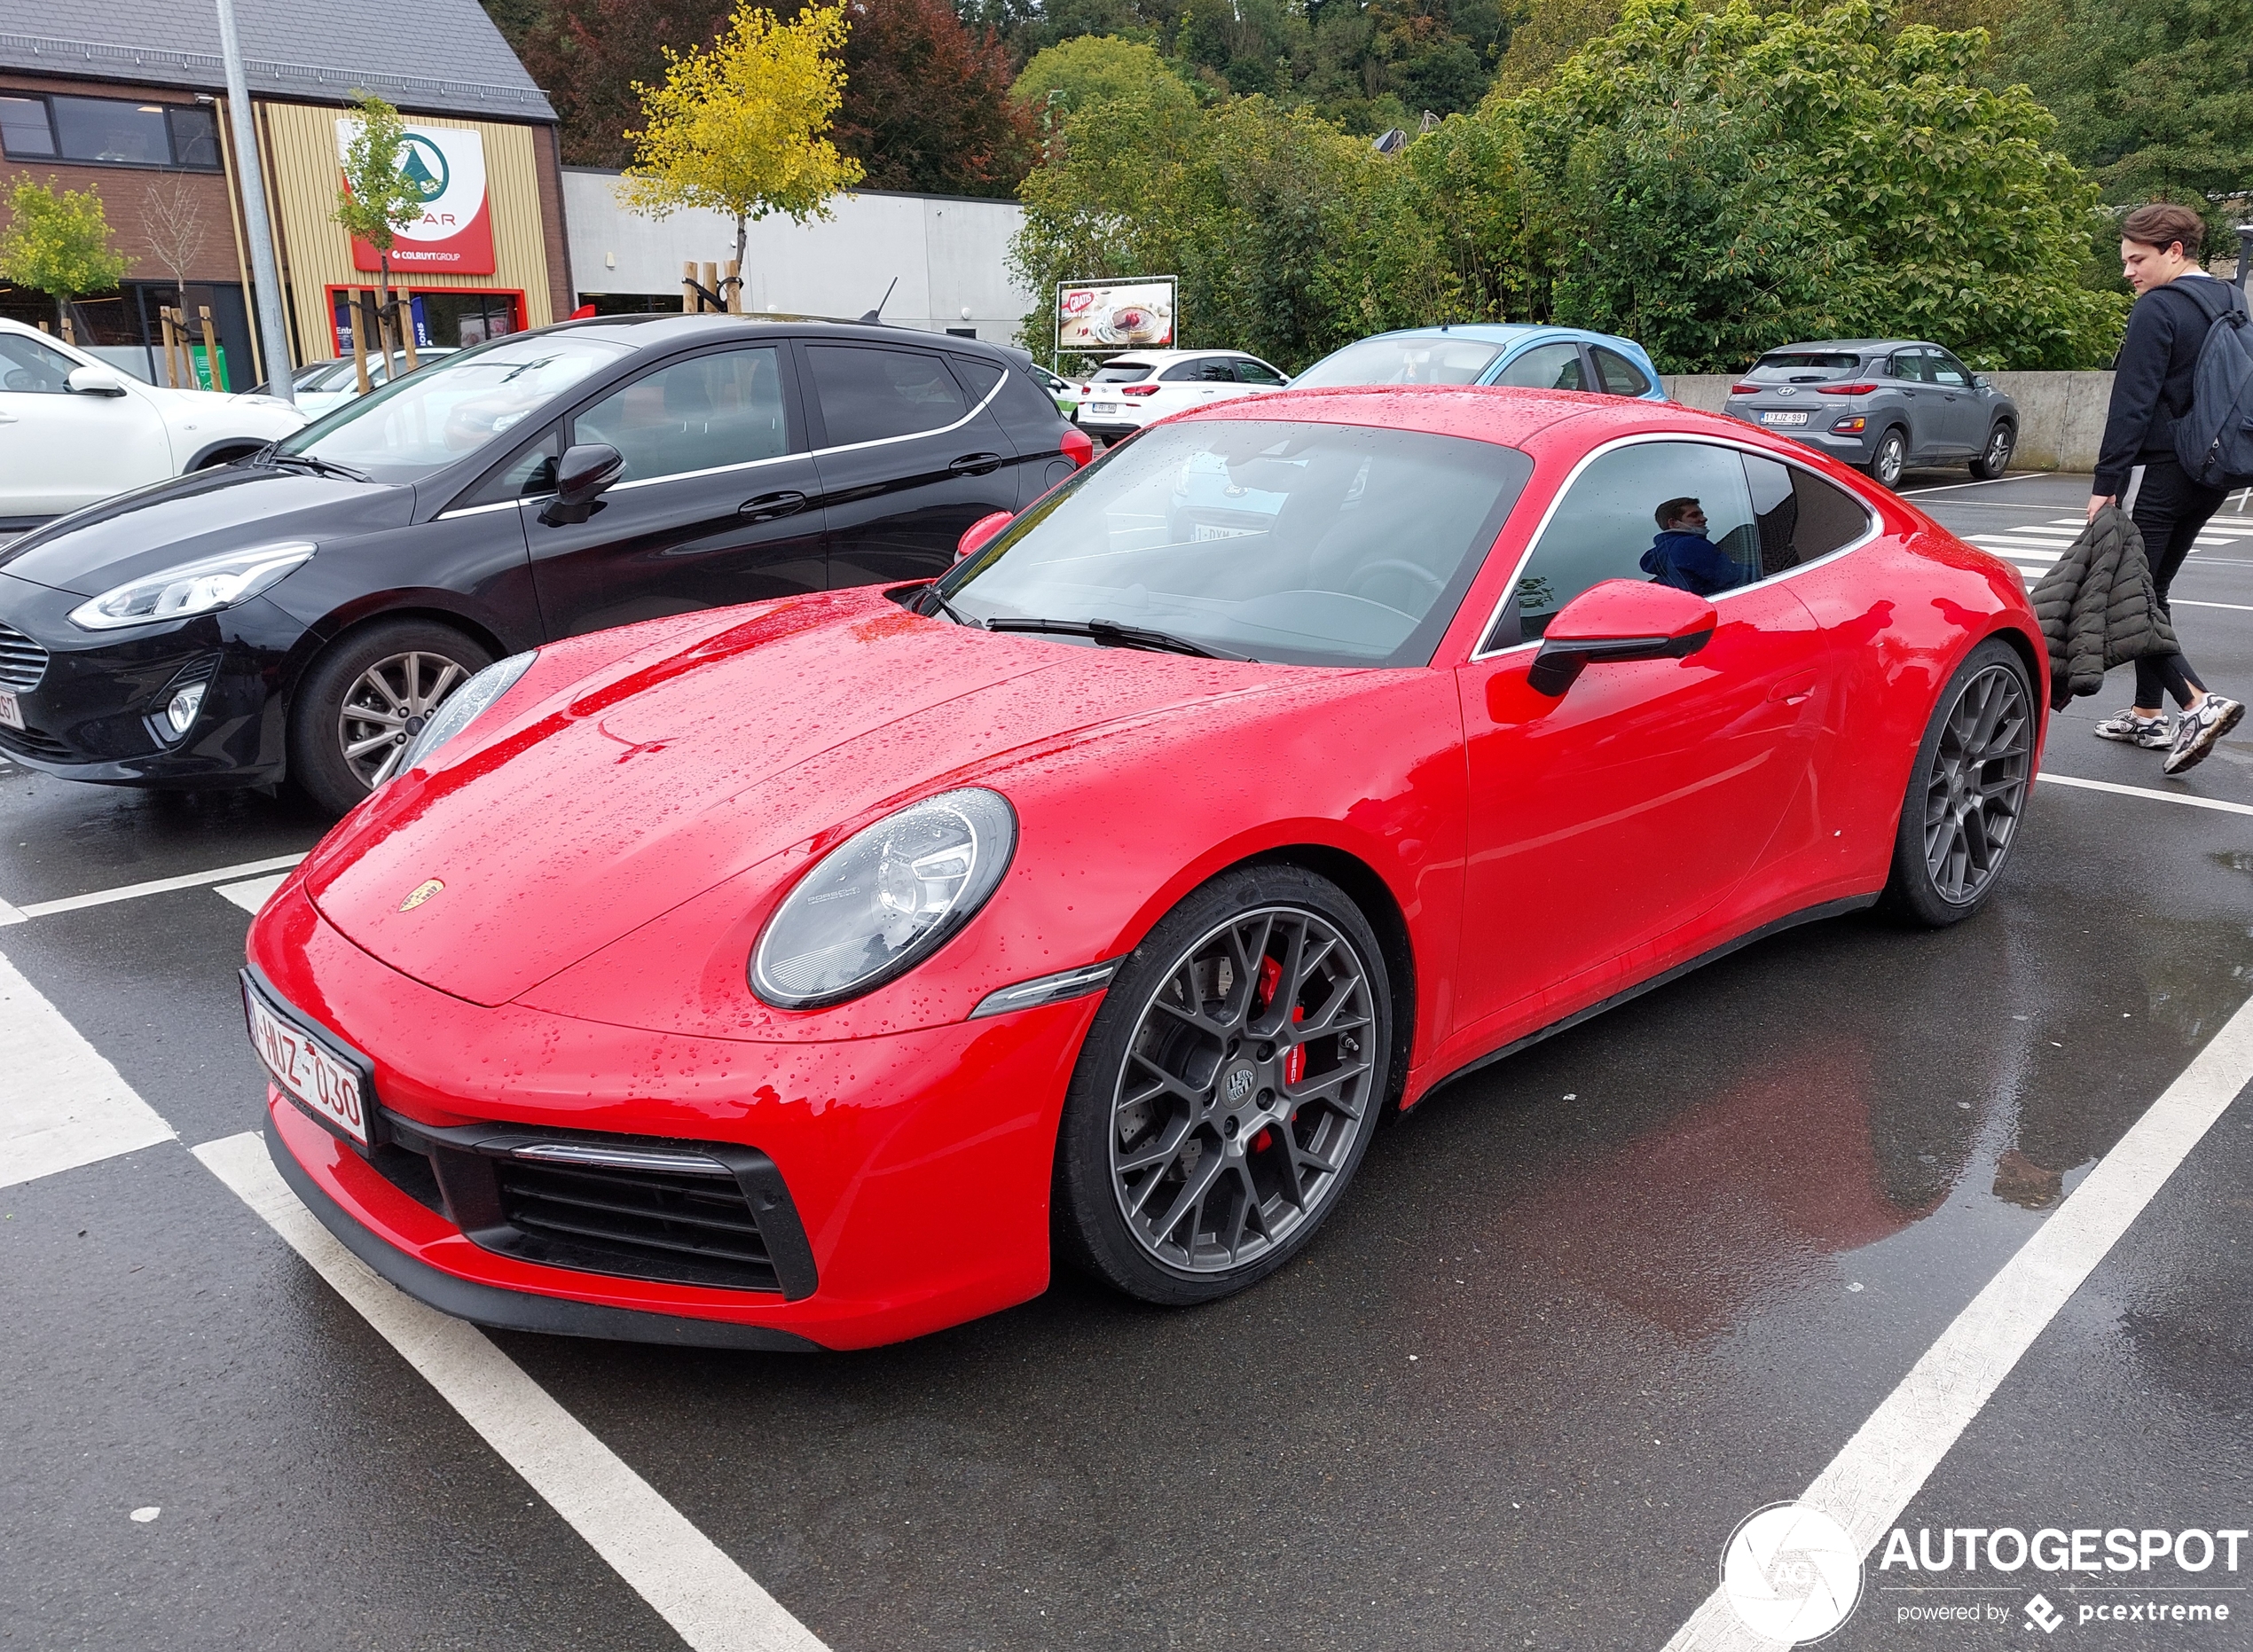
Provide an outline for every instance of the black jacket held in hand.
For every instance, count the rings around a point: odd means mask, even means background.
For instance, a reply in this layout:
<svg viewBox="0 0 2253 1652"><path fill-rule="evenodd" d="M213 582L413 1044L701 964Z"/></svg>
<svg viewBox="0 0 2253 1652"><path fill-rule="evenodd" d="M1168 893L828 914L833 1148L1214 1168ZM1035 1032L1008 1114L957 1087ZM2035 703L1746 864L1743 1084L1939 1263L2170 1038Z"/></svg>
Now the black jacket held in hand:
<svg viewBox="0 0 2253 1652"><path fill-rule="evenodd" d="M2045 639L2050 662L2050 708L2061 710L2072 698L2097 693L2108 670L2147 654L2178 653L2178 642L2151 582L2139 531L2125 512L2109 505L2093 519L2033 589L2029 597Z"/></svg>
<svg viewBox="0 0 2253 1652"><path fill-rule="evenodd" d="M2124 494L2133 467L2155 459L2174 460L2174 427L2191 409L2194 369L2210 326L2221 309L2214 295L2226 301L2228 287L2213 277L2189 274L2141 294L2136 301L2115 367L2115 378L2092 489L2096 496L2117 497Z"/></svg>

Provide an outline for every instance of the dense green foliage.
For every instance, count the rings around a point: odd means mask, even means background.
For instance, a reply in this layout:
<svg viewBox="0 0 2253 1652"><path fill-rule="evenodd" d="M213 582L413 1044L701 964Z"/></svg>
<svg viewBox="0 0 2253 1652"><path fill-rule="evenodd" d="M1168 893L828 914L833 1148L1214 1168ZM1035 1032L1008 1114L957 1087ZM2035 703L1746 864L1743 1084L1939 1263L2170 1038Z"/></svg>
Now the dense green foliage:
<svg viewBox="0 0 2253 1652"><path fill-rule="evenodd" d="M1891 27L1885 11L1864 0L1762 17L1744 0L1712 12L1688 0L1630 0L1622 20L1522 94L1498 89L1475 114L1453 117L1388 159L1310 115L1256 98L1166 112L1134 97L1073 112L1023 193L1029 215L1016 256L1036 291L1058 279L1157 272L1181 276L1184 342L1236 343L1293 366L1381 326L1479 319L1552 320L1634 335L1668 372L1734 371L1760 350L1794 339L1868 333L1934 337L1982 367L2093 365L2116 339L2122 301L2077 285L2097 193L2049 144L2055 121L2021 90L1997 91L1979 81L1984 35ZM1048 325L1045 309L1026 332L1036 348Z"/></svg>

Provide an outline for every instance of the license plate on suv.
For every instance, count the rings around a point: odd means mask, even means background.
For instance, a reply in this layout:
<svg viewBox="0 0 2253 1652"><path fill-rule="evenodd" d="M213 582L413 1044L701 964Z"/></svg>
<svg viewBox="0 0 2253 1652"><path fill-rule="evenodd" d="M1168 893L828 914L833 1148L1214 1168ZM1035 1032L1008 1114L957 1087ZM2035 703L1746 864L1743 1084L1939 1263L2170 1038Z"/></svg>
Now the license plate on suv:
<svg viewBox="0 0 2253 1652"><path fill-rule="evenodd" d="M1120 410L1119 405L1116 403L1095 403L1092 404L1091 411L1096 414L1118 414Z"/></svg>
<svg viewBox="0 0 2253 1652"><path fill-rule="evenodd" d="M17 695L12 692L0 691L0 724L21 731L25 726Z"/></svg>
<svg viewBox="0 0 2253 1652"><path fill-rule="evenodd" d="M269 1006L263 993L245 977L243 992L247 1026L254 1047L279 1085L318 1120L365 1152L370 1147L371 1087L365 1069Z"/></svg>
<svg viewBox="0 0 2253 1652"><path fill-rule="evenodd" d="M1768 411L1761 413L1760 419L1762 425L1773 427L1800 427L1808 424L1809 415L1805 411Z"/></svg>

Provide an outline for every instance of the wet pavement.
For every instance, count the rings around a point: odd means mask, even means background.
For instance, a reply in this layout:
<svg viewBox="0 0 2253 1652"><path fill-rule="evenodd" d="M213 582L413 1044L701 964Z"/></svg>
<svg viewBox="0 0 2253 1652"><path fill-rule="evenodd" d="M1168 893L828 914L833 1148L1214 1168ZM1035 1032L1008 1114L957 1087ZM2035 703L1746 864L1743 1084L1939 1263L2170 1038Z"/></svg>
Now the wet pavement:
<svg viewBox="0 0 2253 1652"><path fill-rule="evenodd" d="M1249 1293L1190 1313L1143 1309L1067 1277L1034 1304L918 1342L854 1356L765 1357L492 1335L522 1370L834 1648L1661 1647L1712 1590L1723 1543L1747 1514L1803 1490L1983 1286L2068 1198L2253 990L2253 814L2045 783L2005 885L1980 919L1936 935L1847 918L1764 942L1441 1092L1379 1135L1348 1199L1303 1258ZM663 1648L684 1642L383 1339L185 1149L252 1127L260 1084L234 994L247 911L220 891L240 876L0 926L1 951L181 1138L0 1190L0 1381L11 1400L0 1476L0 1647ZM1983 1408L1898 1523L1906 1527L2253 1527L2253 1118L2238 1105L2202 1140ZM319 822L258 796L167 800L78 787L0 772L0 898L20 910L93 890L241 866L310 847ZM2253 1647L2253 1544L2241 1570L2165 1578L2244 1608L2230 1621L2152 1627L2080 1620L2083 1605L2132 1599L2110 1574L1937 1579L1870 1564L1864 1605L1832 1644L1856 1648L1984 1640ZM2075 702L2051 735L2051 773L2253 807L2253 737L2232 740L2186 779L2085 732L2121 696ZM2253 692L2253 552L2200 552L2175 589L2185 647L2217 689ZM2077 511L2084 479L2025 478L1917 499L1967 537L2025 532ZM1905 1603L1992 1602L2001 1616L1975 1625L1904 1620ZM2062 1615L2053 1637L2024 1618L2037 1585Z"/></svg>

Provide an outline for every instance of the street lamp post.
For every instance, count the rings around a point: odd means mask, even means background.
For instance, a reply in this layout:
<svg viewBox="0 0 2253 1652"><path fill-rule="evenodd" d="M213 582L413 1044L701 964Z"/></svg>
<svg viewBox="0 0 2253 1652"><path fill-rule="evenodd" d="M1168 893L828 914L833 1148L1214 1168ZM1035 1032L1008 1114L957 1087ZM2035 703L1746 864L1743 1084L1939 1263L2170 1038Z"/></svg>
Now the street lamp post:
<svg viewBox="0 0 2253 1652"><path fill-rule="evenodd" d="M259 326L269 393L294 404L291 356L281 297L281 286L263 189L262 160L239 46L232 0L216 0L228 99L247 235L250 247Z"/></svg>

